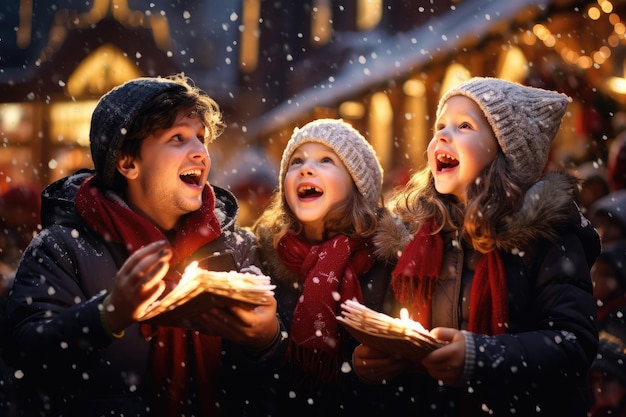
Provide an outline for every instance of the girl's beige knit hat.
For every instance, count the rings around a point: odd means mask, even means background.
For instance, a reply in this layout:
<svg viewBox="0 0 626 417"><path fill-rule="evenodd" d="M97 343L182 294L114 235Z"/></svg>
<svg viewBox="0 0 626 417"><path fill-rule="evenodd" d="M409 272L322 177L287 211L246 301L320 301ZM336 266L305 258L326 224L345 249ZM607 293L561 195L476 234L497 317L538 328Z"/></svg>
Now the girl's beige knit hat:
<svg viewBox="0 0 626 417"><path fill-rule="evenodd" d="M518 84L500 79L475 77L452 88L445 93L439 102L437 110L437 119L439 119L443 105L451 96L460 95L468 97L477 103L485 115L511 168L512 176L527 184L536 181L540 176L547 162L549 149L560 127L562 119L571 100L567 95L552 91Z"/></svg>
<svg viewBox="0 0 626 417"><path fill-rule="evenodd" d="M311 142L319 143L328 147L336 153L347 169L356 185L358 190L370 204L375 205L380 198L382 192L383 170L372 147L362 135L348 123L338 119L319 119L308 123L301 128L295 128L293 133L283 152L280 168L279 179L279 191L282 195L284 191L283 185L290 158L297 148L303 144Z"/></svg>

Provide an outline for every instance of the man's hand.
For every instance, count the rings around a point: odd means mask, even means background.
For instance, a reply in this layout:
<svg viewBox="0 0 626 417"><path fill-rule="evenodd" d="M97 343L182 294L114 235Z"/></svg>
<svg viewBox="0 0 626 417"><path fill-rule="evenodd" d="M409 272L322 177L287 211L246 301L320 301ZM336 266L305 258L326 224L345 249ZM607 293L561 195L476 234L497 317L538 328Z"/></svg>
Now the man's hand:
<svg viewBox="0 0 626 417"><path fill-rule="evenodd" d="M105 300L104 305L106 317L110 329L114 334L122 331L136 320L149 304L159 298L165 289L166 285L163 279L169 269L169 262L173 254L167 241L157 241L139 249L128 258L117 273L111 293Z"/></svg>

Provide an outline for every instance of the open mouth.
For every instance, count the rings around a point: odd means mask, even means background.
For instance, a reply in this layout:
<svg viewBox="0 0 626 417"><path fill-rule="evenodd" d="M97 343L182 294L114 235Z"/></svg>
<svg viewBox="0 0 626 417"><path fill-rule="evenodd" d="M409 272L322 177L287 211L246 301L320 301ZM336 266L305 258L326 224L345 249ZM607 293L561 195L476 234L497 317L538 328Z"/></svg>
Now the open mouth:
<svg viewBox="0 0 626 417"><path fill-rule="evenodd" d="M201 177L202 171L198 169L193 169L195 170L191 170L187 171L180 175L180 179L184 182L188 184L199 186L201 181Z"/></svg>
<svg viewBox="0 0 626 417"><path fill-rule="evenodd" d="M444 171L444 170L453 168L457 166L458 166L459 162L457 159L450 155L445 153L442 153L437 155L436 159L437 163L437 171Z"/></svg>
<svg viewBox="0 0 626 417"><path fill-rule="evenodd" d="M323 195L323 191L320 189L314 186L302 186L298 188L297 193L299 198L307 198L318 197L322 195Z"/></svg>

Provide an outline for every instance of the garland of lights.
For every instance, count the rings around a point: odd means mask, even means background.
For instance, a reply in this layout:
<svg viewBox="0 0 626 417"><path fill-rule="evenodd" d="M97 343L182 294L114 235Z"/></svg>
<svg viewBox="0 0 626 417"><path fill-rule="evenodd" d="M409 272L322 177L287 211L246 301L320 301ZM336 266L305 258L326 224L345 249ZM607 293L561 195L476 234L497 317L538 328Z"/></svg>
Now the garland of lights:
<svg viewBox="0 0 626 417"><path fill-rule="evenodd" d="M611 55L611 48L616 48L624 41L626 32L626 26L618 15L613 12L613 4L608 0L598 0L598 6L592 5L587 11L587 16L594 21L599 20L603 13L608 15L608 19L613 27L612 33L607 37L605 46L604 44L598 49L588 54L580 53L568 47L564 41L557 35L552 34L550 30L543 24L535 24L532 31L536 38L542 41L545 46L554 50L559 53L563 60L582 69L599 68Z"/></svg>

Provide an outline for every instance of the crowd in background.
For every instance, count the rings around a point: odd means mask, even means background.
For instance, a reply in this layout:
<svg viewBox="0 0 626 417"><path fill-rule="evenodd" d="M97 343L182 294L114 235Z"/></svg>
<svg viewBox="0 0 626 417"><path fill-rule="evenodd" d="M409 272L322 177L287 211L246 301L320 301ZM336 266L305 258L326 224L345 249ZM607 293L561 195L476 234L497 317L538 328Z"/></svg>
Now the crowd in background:
<svg viewBox="0 0 626 417"><path fill-rule="evenodd" d="M0 326L4 325L4 305L7 293L10 289L21 254L38 230L40 211L40 189L33 185L17 185L10 188L0 195ZM0 417L11 417L16 415L15 405L12 401L12 387L11 380L12 376L2 360L0 360Z"/></svg>
<svg viewBox="0 0 626 417"><path fill-rule="evenodd" d="M591 417L608 416L626 416L626 242L626 130L610 142L608 156L605 169L599 169L588 166L583 180L579 203L600 234L602 241L602 251L591 270L591 274L594 285L594 297L597 303L597 316L600 335L600 341L597 357L590 370L589 383L596 402L590 413Z"/></svg>

